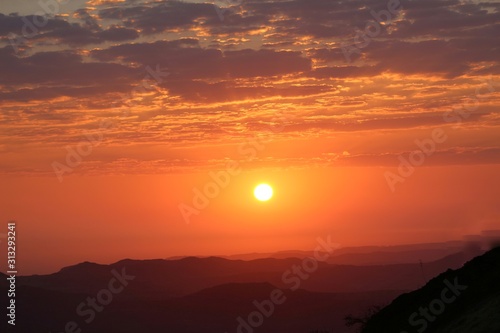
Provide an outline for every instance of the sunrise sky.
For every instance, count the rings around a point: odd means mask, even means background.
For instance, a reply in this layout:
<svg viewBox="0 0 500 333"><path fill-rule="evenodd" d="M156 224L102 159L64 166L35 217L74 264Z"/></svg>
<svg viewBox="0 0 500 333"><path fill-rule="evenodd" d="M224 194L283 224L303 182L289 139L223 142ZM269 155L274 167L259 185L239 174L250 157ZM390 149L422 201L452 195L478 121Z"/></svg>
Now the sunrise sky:
<svg viewBox="0 0 500 333"><path fill-rule="evenodd" d="M106 263L126 258L162 258L179 255L211 255L315 248L316 238L328 235L341 246L402 244L450 240L500 227L500 3L496 1L422 0L380 1L354 0L217 0L215 4L202 1L80 0L73 1L39 0L2 0L0 9L0 220L6 225L8 220L17 220L20 274L47 273L85 260ZM252 192L259 182L271 185L275 195L267 202L256 201Z"/></svg>

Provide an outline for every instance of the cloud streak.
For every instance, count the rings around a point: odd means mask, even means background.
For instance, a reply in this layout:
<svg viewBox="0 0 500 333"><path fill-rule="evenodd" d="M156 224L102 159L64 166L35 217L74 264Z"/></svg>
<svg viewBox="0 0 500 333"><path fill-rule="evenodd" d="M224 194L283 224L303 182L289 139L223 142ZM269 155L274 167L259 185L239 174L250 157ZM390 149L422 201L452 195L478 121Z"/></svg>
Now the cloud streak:
<svg viewBox="0 0 500 333"><path fill-rule="evenodd" d="M363 0L343 1L286 1L257 0L243 2L226 10L222 22L212 4L174 1L93 1L68 13L42 17L34 7L32 15L0 12L0 101L2 108L0 123L1 154L13 151L25 152L25 163L6 162L4 170L42 170L46 167L36 155L36 141L53 160L64 146L76 142L103 119L117 123L96 151L91 165L103 167L121 158L140 161L167 161L155 164L160 171L177 170L161 155L134 156L136 146L173 147L182 151L176 164L191 168L189 151L214 146L201 160L200 166L213 167L210 161L217 160L217 145L265 134L264 129L279 110L293 116L283 131L273 137L278 142L297 139L313 140L317 137L343 136L345 146L369 131L385 150L372 155L361 152L339 157L335 163L376 164L404 148L383 138L385 132L404 140L404 132L442 125L441 114L463 102L485 78L499 82L500 5L491 1L468 2L455 0L405 0L391 24L381 24L382 32L346 64L342 49L376 14L386 9L387 3L369 3ZM498 163L490 154L498 148L498 110L500 99L498 92L491 92L481 102L479 111L453 127L458 139L434 158L436 163ZM133 92L142 82L147 66L165 68L170 74L153 88ZM283 161L300 166L307 153L285 155L276 152L265 158L278 165ZM459 153L470 132L479 128L483 129L473 145L478 153ZM20 36L41 19L46 23L15 48L12 44L12 34ZM105 157L112 147L121 153L111 158ZM121 116L126 105L133 105L127 117ZM323 162L324 155L313 157ZM52 139L42 144L48 134Z"/></svg>

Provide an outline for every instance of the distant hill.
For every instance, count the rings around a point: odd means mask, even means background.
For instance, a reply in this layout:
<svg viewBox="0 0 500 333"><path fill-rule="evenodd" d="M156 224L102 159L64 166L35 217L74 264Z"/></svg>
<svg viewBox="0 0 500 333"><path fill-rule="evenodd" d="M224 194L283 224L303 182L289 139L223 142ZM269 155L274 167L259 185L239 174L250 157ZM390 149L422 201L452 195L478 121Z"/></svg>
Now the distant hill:
<svg viewBox="0 0 500 333"><path fill-rule="evenodd" d="M177 260L123 260L110 265L101 265L88 262L64 268L59 272L48 275L39 275L18 277L18 284L50 290L74 293L95 293L107 284L112 275L111 270L120 271L124 269L126 273L137 277L124 292L123 296L138 299L161 299L184 296L206 288L228 283L270 283L280 288L288 289L293 285L291 272L283 280L283 274L294 266L301 266L302 260L297 258L279 259L268 258L247 261L226 259L214 257L206 258L189 257ZM457 268L470 258L468 254L458 253L421 266L419 263L405 264L361 266L349 265L335 265L322 262L314 273L300 283L300 289L318 292L359 292L383 290L397 290L404 291L416 289L424 284L430 278L450 268Z"/></svg>
<svg viewBox="0 0 500 333"><path fill-rule="evenodd" d="M436 333L500 333L500 246L466 263L462 268L455 270L448 270L434 278L421 289L400 296L370 319L362 333L399 333L404 332L411 333L415 332ZM424 311L428 311L427 316Z"/></svg>
<svg viewBox="0 0 500 333"><path fill-rule="evenodd" d="M335 250L329 257L328 262L335 264L362 265L375 265L388 264L409 263L422 261L429 262L437 260L449 255L462 251L467 247L467 243L463 241L448 241L450 242L383 246L342 247ZM313 251L288 250L290 251L283 251L264 253L250 253L224 256L222 255L217 257L233 260L253 260L267 258L283 259L290 258L303 258L313 256ZM167 258L170 260L175 260L185 258L185 256ZM207 256L198 256L202 258Z"/></svg>

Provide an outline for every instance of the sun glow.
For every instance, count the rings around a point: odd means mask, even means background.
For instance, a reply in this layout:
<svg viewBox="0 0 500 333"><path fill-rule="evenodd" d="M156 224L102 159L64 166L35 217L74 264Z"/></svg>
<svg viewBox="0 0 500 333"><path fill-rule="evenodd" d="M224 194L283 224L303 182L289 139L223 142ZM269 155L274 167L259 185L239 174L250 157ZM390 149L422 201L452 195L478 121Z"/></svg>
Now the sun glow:
<svg viewBox="0 0 500 333"><path fill-rule="evenodd" d="M267 184L260 184L254 188L254 195L258 201L267 201L271 199L273 195L273 190L271 186Z"/></svg>

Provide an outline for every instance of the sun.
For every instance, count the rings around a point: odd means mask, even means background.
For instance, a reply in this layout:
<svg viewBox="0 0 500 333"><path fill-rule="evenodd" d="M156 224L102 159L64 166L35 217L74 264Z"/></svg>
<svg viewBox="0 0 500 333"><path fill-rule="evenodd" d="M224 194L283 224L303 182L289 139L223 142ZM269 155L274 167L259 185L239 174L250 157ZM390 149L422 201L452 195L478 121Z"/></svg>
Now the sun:
<svg viewBox="0 0 500 333"><path fill-rule="evenodd" d="M273 195L273 190L271 186L263 183L255 187L254 191L254 195L258 201L267 201L271 199Z"/></svg>

